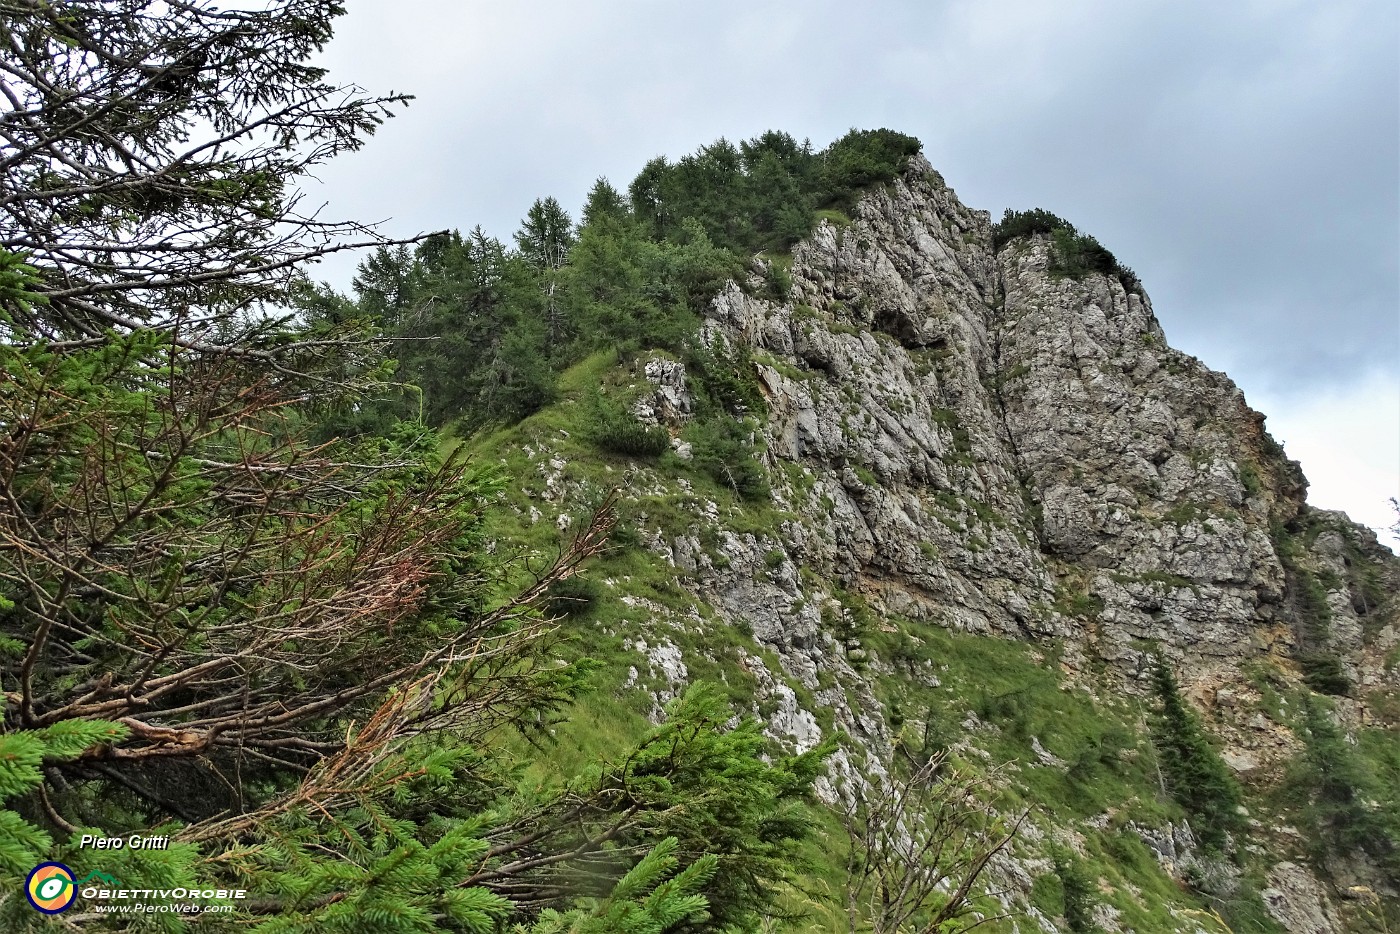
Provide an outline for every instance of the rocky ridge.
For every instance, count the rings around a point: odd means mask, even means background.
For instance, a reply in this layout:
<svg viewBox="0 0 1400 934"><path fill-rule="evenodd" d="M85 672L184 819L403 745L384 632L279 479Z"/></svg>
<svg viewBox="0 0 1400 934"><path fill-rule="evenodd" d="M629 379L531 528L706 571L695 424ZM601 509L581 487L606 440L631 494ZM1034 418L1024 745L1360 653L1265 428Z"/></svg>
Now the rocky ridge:
<svg viewBox="0 0 1400 934"><path fill-rule="evenodd" d="M1336 716L1345 727L1388 722L1400 680L1396 602L1400 563L1363 527L1305 505L1306 482L1229 379L1170 347L1137 281L1094 273L1078 279L1056 275L1048 237L1018 238L995 250L989 216L966 208L920 156L901 178L864 196L847 223L824 222L792 252L787 295L762 298L762 282L780 260L758 257L751 282L729 284L707 309L702 338L722 354L752 359L766 403L757 440L782 522L770 530L733 528L715 502L702 500L684 523L639 520L643 538L705 611L685 620L654 606L657 632L718 625L750 635L758 650L740 661L755 677L771 735L804 750L835 728L854 741L834 756L823 794L834 802L856 785L883 782L900 742L877 683L891 677L938 685L938 665L901 661L869 646L848 623L865 608L885 634L899 631L898 619L1023 643L1071 689L1141 695L1151 652L1168 657L1225 747L1225 760L1244 777L1274 774L1300 747L1283 718L1270 715L1259 665L1296 685L1316 666L1349 687L1336 698ZM1326 886L1300 861L1277 860L1262 898L1271 917L1288 931L1346 930ZM634 362L635 414L678 435L696 411L681 363L653 354ZM663 635L629 643L662 679L657 704L686 678L685 652ZM1139 829L1163 866L1183 879L1193 861L1190 830ZM1031 889L1038 858L1028 850L1000 861L996 870L1021 899ZM1361 861L1342 868L1341 877L1383 898L1398 897L1396 886ZM563 461L541 448L537 457L552 466L542 501L566 506L569 496ZM649 467L633 465L624 488L657 491L672 483ZM1065 765L1031 736L1040 767ZM1107 908L1097 920L1105 930L1132 930ZM1046 931L1057 930L1051 918L1031 907L1027 916ZM966 747L986 726L968 712ZM1214 930L1178 912L1179 930ZM1073 828L1047 831L1076 847Z"/></svg>

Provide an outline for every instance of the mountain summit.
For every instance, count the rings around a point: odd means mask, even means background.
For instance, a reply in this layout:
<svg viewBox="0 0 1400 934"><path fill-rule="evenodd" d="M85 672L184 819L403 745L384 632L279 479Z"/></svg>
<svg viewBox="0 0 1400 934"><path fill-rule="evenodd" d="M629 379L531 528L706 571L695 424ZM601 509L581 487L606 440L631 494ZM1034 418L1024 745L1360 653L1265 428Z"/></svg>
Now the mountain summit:
<svg viewBox="0 0 1400 934"><path fill-rule="evenodd" d="M704 361L757 391L732 403L727 445L692 361L643 347L596 354L564 375L562 398L508 431L467 443L529 479L510 497L521 524L501 533L529 539L534 528L568 529L606 489L620 488L627 552L599 570L603 583L567 611L612 662L628 706L654 715L693 678L720 679L766 722L769 736L799 752L844 735L823 788L837 812L941 750L1003 767L998 793L1031 809L1025 829L991 864L1005 904L1047 930L1220 930L1195 908L1224 912L1241 930L1364 931L1378 901L1396 897L1395 787L1366 804L1338 805L1317 769L1354 768L1373 792L1395 776L1398 562L1365 527L1305 504L1306 481L1228 377L1169 347L1140 280L1097 241L1046 211L1010 212L1000 223L964 206L924 158L913 154L894 178L829 211L791 251L762 250L701 309ZM1194 746L1171 736L1170 709L1199 730ZM1094 878L1085 893L1070 892L1081 869ZM1079 921L1071 903L1082 894L1090 909Z"/></svg>

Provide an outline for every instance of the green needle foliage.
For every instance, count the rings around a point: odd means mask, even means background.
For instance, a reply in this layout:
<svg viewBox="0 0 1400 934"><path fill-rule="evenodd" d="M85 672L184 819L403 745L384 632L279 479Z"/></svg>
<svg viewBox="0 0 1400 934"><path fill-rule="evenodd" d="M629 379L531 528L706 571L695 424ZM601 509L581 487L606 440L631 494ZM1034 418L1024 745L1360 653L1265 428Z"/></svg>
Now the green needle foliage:
<svg viewBox="0 0 1400 934"><path fill-rule="evenodd" d="M673 876L679 861L674 854L678 845L676 838L667 838L658 844L619 881L609 896L603 899L590 899L586 905L563 913L549 909L532 926L516 928L518 934L664 934L684 925L697 925L710 919L707 899L700 891L716 872L717 861L714 855L703 857Z"/></svg>
<svg viewBox="0 0 1400 934"><path fill-rule="evenodd" d="M353 301L307 284L297 267L365 228L304 220L296 210L295 182L324 158L357 147L400 101L329 86L310 64L343 7L331 0L278 0L249 11L85 0L58 5L0 1L9 88L27 119L1 122L0 233L27 253L0 252L0 676L4 698L0 776L0 927L21 932L47 923L14 895L32 864L54 857L136 888L245 887L252 897L200 924L275 931L491 932L555 921L589 930L665 931L692 924L752 928L812 827L805 810L824 749L792 758L772 753L754 722L739 722L714 688L695 687L626 755L554 789L531 788L501 751L507 730L539 743L586 686L589 662L563 663L555 625L536 608L603 549L614 518L610 502L526 582L487 545L485 519L506 478L439 455L439 438L425 423L460 417L470 424L517 418L551 399L559 365L598 346L687 348L702 302L737 270L735 255L686 217L670 240L651 239L618 193L600 184L581 232L550 199L533 207L512 252L478 232L381 246L362 267ZM84 851L78 834L123 835L155 828L173 840L168 850ZM180 931L188 917L93 915L92 926ZM275 318L265 309L290 302L301 315Z"/></svg>
<svg viewBox="0 0 1400 934"><path fill-rule="evenodd" d="M1087 871L1082 861L1071 852L1061 849L1053 853L1053 870L1059 881L1063 895L1063 915L1068 930L1077 934L1091 934L1099 929L1093 918L1093 909L1096 903L1095 893L1097 889L1095 881Z"/></svg>
<svg viewBox="0 0 1400 934"><path fill-rule="evenodd" d="M584 425L588 439L602 450L631 457L654 458L670 449L670 436L664 428L645 425L621 403L600 394L593 394L588 401L588 411Z"/></svg>
<svg viewBox="0 0 1400 934"><path fill-rule="evenodd" d="M1393 783L1386 781L1377 763L1350 742L1335 721L1325 700L1310 695L1305 706L1304 752L1288 776L1290 789L1315 833L1314 853L1322 858L1329 850L1342 853L1364 851L1393 878L1400 878L1400 794ZM1400 755L1394 752L1394 737L1383 733L1378 736L1381 746L1391 748L1391 768L1400 765Z"/></svg>
<svg viewBox="0 0 1400 934"><path fill-rule="evenodd" d="M1115 256L1090 235L1080 233L1071 223L1046 210L1037 208L1020 212L1007 209L1001 221L993 225L993 246L998 250L1016 238L1044 235L1050 237L1052 248L1050 269L1051 275L1080 279L1091 273L1118 278L1126 291L1142 293L1141 282L1131 269L1119 263Z"/></svg>
<svg viewBox="0 0 1400 934"><path fill-rule="evenodd" d="M619 770L604 773L604 783L614 783L644 805L637 822L648 838L675 837L683 854L718 854L718 871L707 890L716 929L748 930L773 902L777 882L792 877L799 868L795 847L810 831L811 785L820 772L822 760L835 749L830 741L802 755L774 757L771 763L763 760L766 744L759 722L749 717L731 729L725 727L733 715L719 686L703 682L694 685L668 709L669 720L650 734Z"/></svg>
<svg viewBox="0 0 1400 934"><path fill-rule="evenodd" d="M827 748L766 763L758 756L766 745L754 720L726 729L733 715L717 688L700 682L669 707L667 719L622 756L547 792L512 790L494 761L439 737L384 759L376 768L372 789L328 811L290 811L252 829L226 869L257 894L257 909L276 914L256 929L269 932L497 930L493 925L512 919L521 931L669 931L685 923L707 920L718 929L748 930L771 904L775 887L798 869L795 853L808 832L810 788Z"/></svg>
<svg viewBox="0 0 1400 934"><path fill-rule="evenodd" d="M1226 846L1228 833L1241 831L1244 826L1239 788L1224 762L1211 744L1196 714L1182 698L1178 684L1168 664L1159 655L1152 670L1153 689L1158 706L1152 725L1153 738L1167 791L1191 815L1193 828L1199 840L1208 848L1219 850Z"/></svg>
<svg viewBox="0 0 1400 934"><path fill-rule="evenodd" d="M121 724L93 720L85 721L64 720L40 730L20 730L0 735L0 803L35 792L44 782L42 765L74 760L86 750L99 744L122 741L128 732ZM0 877L10 880L21 878L49 852L52 842L51 835L15 811L0 809Z"/></svg>

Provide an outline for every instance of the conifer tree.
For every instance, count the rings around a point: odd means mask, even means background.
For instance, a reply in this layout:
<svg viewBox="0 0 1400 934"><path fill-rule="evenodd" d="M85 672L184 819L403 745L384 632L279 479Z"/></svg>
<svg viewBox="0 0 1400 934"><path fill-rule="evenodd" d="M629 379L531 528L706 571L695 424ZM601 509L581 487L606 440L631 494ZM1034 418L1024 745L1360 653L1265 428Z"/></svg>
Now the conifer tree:
<svg viewBox="0 0 1400 934"><path fill-rule="evenodd" d="M1096 900L1097 886L1080 859L1071 852L1064 849L1058 849L1052 853L1052 866L1061 886L1064 918L1067 928L1074 934L1091 934L1099 929L1093 920L1092 910Z"/></svg>
<svg viewBox="0 0 1400 934"><path fill-rule="evenodd" d="M381 329L404 327L450 299L457 322L490 322L513 269L483 236L434 238L409 254L357 224L331 225L298 212L295 182L319 161L357 146L398 101L331 86L307 60L327 39L341 5L329 0L280 0L248 10L189 4L0 1L10 109L0 122L0 488L0 668L6 728L0 744L0 875L10 896L36 859L82 859L80 833L121 834L161 827L174 841L167 851L113 853L101 868L132 888L224 882L251 890L234 923L274 931L488 931L626 884L610 905L667 929L709 910L744 918L789 863L819 755L761 761L763 739L753 724L726 731L731 712L701 691L627 757L548 795L518 796L508 767L488 754L497 730L533 730L578 693L585 669L557 663L551 625L534 604L603 548L613 517L608 502L531 582L514 586L483 546L485 512L503 478L438 455L438 438L413 417L386 420L381 435L309 442L327 412L361 403L388 384ZM313 294L319 316L298 321L266 312L306 286L297 265L359 236L382 247L359 278L371 309ZM20 931L44 922L21 899L0 898L0 929ZM186 921L168 914L149 923L174 931ZM680 847L643 856L670 836Z"/></svg>
<svg viewBox="0 0 1400 934"><path fill-rule="evenodd" d="M1303 754L1293 768L1289 783L1307 796L1301 807L1317 832L1317 841L1343 853L1363 851L1394 878L1400 878L1400 790L1387 786L1368 761L1356 751L1324 702L1316 697L1308 697L1304 711Z"/></svg>
<svg viewBox="0 0 1400 934"><path fill-rule="evenodd" d="M542 270L556 270L564 265L570 248L574 241L573 224L568 214L554 197L535 200L514 237L522 256L531 264Z"/></svg>
<svg viewBox="0 0 1400 934"><path fill-rule="evenodd" d="M1153 737L1167 790L1193 819L1192 826L1200 840L1209 847L1219 849L1225 845L1228 833L1243 828L1239 787L1225 764L1208 739L1197 715L1184 700L1173 672L1159 655L1152 666L1153 689L1159 706L1153 725Z"/></svg>
<svg viewBox="0 0 1400 934"><path fill-rule="evenodd" d="M11 343L100 341L106 332L150 326L175 334L182 347L218 346L265 358L269 348L247 346L248 328L234 326L234 313L283 297L305 261L362 243L387 243L363 224L330 222L304 212L294 183L327 159L358 148L406 96L376 96L326 82L325 71L306 62L327 41L342 6L332 0L279 0L247 10L221 10L206 2L168 4L79 0L60 4L7 0L0 2L0 35L6 47L6 113L0 120L0 247L23 253L40 275L33 289L42 298L27 308L7 308Z"/></svg>
<svg viewBox="0 0 1400 934"><path fill-rule="evenodd" d="M564 338L568 325L560 298L558 270L564 265L574 241L572 220L554 197L548 197L534 202L515 237L521 255L538 273L540 290L543 297L546 347L557 345Z"/></svg>
<svg viewBox="0 0 1400 934"><path fill-rule="evenodd" d="M628 206L622 195L612 186L606 178L599 177L588 194L582 214L582 223L584 227L603 222L605 218L616 220L622 220L628 217Z"/></svg>

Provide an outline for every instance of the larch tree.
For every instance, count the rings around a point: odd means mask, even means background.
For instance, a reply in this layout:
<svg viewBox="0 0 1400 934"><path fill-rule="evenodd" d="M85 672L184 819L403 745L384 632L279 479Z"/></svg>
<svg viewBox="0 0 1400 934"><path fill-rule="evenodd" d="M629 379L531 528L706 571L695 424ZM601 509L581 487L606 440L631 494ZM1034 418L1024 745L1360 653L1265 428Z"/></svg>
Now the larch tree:
<svg viewBox="0 0 1400 934"><path fill-rule="evenodd" d="M539 272L541 289L544 297L547 338L549 345L557 344L565 335L568 323L558 296L559 271L564 265L575 240L571 218L554 197L548 197L534 202L515 237L522 256Z"/></svg>

